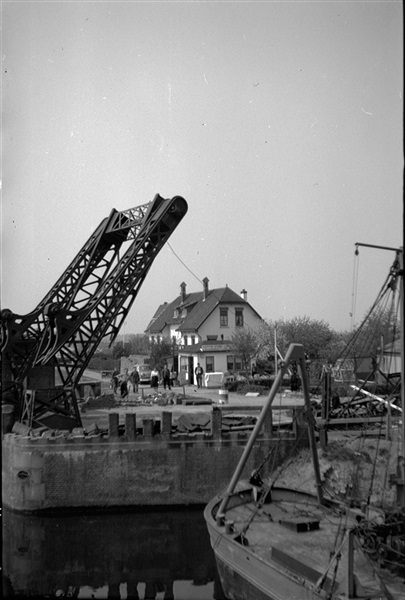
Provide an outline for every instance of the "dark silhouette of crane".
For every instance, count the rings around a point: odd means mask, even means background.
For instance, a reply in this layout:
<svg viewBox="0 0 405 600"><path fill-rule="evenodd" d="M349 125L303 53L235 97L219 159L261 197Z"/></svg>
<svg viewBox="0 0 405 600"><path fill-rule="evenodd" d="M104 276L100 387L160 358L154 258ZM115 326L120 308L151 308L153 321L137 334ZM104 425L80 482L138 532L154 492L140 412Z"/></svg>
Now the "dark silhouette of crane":
<svg viewBox="0 0 405 600"><path fill-rule="evenodd" d="M121 212L113 209L108 217L104 219L59 279L34 310L26 315L18 315L6 309L1 312L2 400L16 405L19 420L30 426L38 426L47 413L59 415L59 429L81 426L81 419L78 407L78 384L90 360L102 340L107 337L111 345L118 333L156 256L187 212L187 203L180 195L167 200L157 194L152 202Z"/></svg>

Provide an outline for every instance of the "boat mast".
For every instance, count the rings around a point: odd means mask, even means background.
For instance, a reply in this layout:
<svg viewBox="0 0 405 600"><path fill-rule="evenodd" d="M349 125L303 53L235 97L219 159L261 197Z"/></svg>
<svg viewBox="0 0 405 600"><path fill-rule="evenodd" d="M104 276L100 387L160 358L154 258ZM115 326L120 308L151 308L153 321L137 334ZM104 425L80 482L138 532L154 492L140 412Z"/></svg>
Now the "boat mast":
<svg viewBox="0 0 405 600"><path fill-rule="evenodd" d="M309 419L311 415L309 389L309 385L307 380L305 356L304 350L302 344L291 344L285 357L285 361L274 382L250 437L237 466L233 476L219 508L218 514L225 514L229 498L233 493L242 473L257 438L262 428L267 414L271 406L281 384L283 376L292 360L296 360L300 364L305 402L305 408ZM309 422L309 437L316 482L317 494L319 503L322 504L323 500L322 493L322 487L318 457L317 453L315 436L312 424Z"/></svg>
<svg viewBox="0 0 405 600"><path fill-rule="evenodd" d="M359 245L360 246L392 251L396 252L396 262L392 268L392 272L399 278L399 292L400 314L400 335L401 357L400 391L401 397L402 419L402 425L400 433L402 442L402 458L405 453L405 387L404 383L405 379L404 370L405 361L404 340L404 285L403 281L404 277L403 268L404 270L403 257L403 247L397 248L361 243L356 243L356 252ZM405 494L402 494L402 507L405 508ZM403 481L404 472L398 477Z"/></svg>
<svg viewBox="0 0 405 600"><path fill-rule="evenodd" d="M404 338L404 285L403 281L404 277L403 272L404 267L403 260L403 248L401 248L397 255L399 263L400 289L400 331L401 339L400 337L401 345L401 396L402 418L402 449L405 453L405 388L404 381L405 383L404 369L405 361Z"/></svg>

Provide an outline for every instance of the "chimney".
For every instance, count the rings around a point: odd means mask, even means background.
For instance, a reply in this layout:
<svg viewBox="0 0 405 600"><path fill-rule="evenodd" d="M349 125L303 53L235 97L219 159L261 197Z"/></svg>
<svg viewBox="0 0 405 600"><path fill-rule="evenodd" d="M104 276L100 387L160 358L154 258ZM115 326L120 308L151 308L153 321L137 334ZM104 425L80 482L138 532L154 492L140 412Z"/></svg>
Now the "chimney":
<svg viewBox="0 0 405 600"><path fill-rule="evenodd" d="M204 300L206 299L209 293L209 287L208 285L209 281L207 277L206 276L203 280L203 284Z"/></svg>
<svg viewBox="0 0 405 600"><path fill-rule="evenodd" d="M245 300L243 301L247 301L247 292L244 288L240 293L241 297Z"/></svg>
<svg viewBox="0 0 405 600"><path fill-rule="evenodd" d="M181 302L184 303L186 299L186 285L183 281L180 285L181 293Z"/></svg>

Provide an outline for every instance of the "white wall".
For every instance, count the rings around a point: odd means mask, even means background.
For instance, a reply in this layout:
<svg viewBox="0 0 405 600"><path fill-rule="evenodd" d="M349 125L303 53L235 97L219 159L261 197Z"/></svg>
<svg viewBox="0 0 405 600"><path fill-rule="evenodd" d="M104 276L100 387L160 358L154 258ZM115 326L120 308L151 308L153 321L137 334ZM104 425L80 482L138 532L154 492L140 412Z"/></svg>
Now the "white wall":
<svg viewBox="0 0 405 600"><path fill-rule="evenodd" d="M235 308L243 308L244 328L251 329L258 332L261 321L249 306L241 304L242 305L228 305L228 327L220 327L220 307L217 307L204 323L199 330L199 334L204 342L207 338L207 335L218 335L218 340L221 340L221 335L223 335L225 340L230 340L236 328L235 325ZM226 308L225 304L222 308Z"/></svg>

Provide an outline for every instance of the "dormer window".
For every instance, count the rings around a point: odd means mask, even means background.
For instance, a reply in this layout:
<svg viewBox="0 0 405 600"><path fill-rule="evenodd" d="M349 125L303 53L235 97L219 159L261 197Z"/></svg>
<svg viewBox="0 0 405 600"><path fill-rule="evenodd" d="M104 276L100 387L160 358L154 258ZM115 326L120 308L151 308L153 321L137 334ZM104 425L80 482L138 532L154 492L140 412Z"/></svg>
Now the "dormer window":
<svg viewBox="0 0 405 600"><path fill-rule="evenodd" d="M176 309L174 311L174 318L178 318L179 316L179 311L180 310Z"/></svg>
<svg viewBox="0 0 405 600"><path fill-rule="evenodd" d="M181 312L181 317L184 318L187 316L187 309L185 308L183 308Z"/></svg>
<svg viewBox="0 0 405 600"><path fill-rule="evenodd" d="M220 308L220 327L228 327L228 308Z"/></svg>
<svg viewBox="0 0 405 600"><path fill-rule="evenodd" d="M244 326L243 309L241 308L236 308L235 311L235 326L238 327L242 327Z"/></svg>

